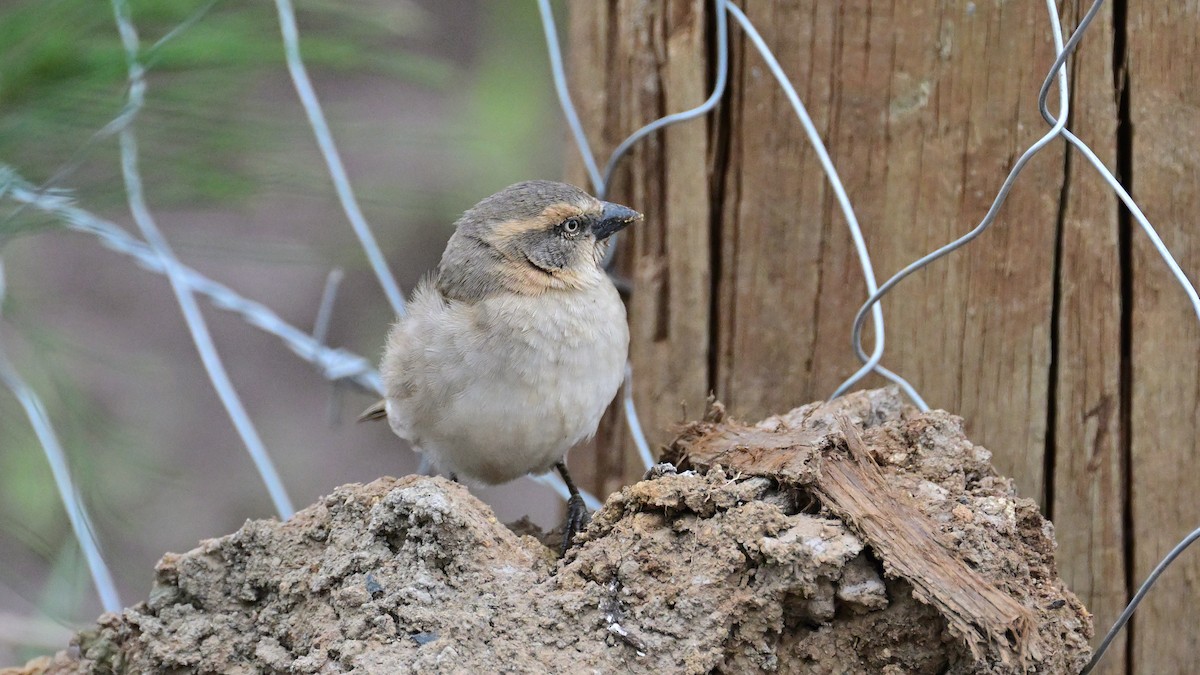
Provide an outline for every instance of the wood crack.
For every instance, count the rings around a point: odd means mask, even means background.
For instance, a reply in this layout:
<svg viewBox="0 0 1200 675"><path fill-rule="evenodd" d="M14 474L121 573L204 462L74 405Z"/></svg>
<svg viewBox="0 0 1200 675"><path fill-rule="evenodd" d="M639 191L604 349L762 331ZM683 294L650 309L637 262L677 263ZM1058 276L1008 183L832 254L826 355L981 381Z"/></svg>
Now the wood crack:
<svg viewBox="0 0 1200 675"><path fill-rule="evenodd" d="M1118 204L1118 249L1120 273L1120 322L1119 427L1122 483L1122 528L1125 580L1125 600L1131 599L1136 587L1135 574L1135 530L1132 488L1132 416L1133 376L1132 349L1134 287L1132 241L1133 227L1132 216L1124 204ZM1113 66L1114 88L1117 98L1116 177L1133 195L1133 133L1131 113L1127 31L1128 13L1127 0L1114 0L1112 7L1113 19ZM1124 659L1126 672L1135 672L1134 651L1137 616L1127 624Z"/></svg>

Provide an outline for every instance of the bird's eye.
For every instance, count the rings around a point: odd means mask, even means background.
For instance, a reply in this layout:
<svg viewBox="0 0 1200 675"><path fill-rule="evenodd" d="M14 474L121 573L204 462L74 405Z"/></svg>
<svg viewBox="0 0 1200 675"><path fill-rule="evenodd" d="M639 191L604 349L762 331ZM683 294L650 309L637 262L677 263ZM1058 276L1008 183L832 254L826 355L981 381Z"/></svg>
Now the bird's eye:
<svg viewBox="0 0 1200 675"><path fill-rule="evenodd" d="M570 218L562 222L561 227L562 231L567 235L575 235L581 230L581 221L577 218Z"/></svg>

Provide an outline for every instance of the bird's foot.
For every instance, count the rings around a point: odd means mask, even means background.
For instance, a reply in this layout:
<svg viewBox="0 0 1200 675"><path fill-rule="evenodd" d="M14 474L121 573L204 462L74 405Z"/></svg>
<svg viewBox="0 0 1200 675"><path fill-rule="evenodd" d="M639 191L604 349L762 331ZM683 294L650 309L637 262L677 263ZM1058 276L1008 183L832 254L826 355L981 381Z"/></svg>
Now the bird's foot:
<svg viewBox="0 0 1200 675"><path fill-rule="evenodd" d="M565 556L567 551L573 546L576 535L586 527L590 518L587 508L581 495L575 494L568 499L567 506L567 516L564 528L560 557Z"/></svg>

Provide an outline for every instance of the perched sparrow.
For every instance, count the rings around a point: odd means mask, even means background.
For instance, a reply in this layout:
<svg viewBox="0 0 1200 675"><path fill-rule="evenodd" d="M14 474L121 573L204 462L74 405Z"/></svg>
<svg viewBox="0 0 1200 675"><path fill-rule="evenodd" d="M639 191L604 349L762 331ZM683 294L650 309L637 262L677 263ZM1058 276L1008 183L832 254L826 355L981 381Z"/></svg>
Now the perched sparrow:
<svg viewBox="0 0 1200 675"><path fill-rule="evenodd" d="M563 551L586 522L587 511L564 462L566 451L595 435L600 418L622 383L629 339L624 304L600 264L610 236L643 216L630 208L598 200L574 186L548 181L532 181L515 184L479 202L459 219L435 273L417 285L409 305L409 315L399 318L389 333L381 368L387 398L366 411L359 420L387 418L393 431L450 476L492 485L557 468L570 492Z"/></svg>

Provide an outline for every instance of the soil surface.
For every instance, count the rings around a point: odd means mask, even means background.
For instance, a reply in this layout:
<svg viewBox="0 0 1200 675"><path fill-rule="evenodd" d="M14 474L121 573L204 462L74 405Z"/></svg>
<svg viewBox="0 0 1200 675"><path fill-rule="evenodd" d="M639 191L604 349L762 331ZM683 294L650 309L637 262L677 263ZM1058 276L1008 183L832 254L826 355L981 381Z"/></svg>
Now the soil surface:
<svg viewBox="0 0 1200 675"><path fill-rule="evenodd" d="M609 497L578 545L562 561L536 537L509 529L463 487L438 478L411 476L343 486L286 522L248 521L238 532L162 558L150 598L78 635L68 649L9 673L142 672L269 673L528 672L602 672L1005 673L1075 673L1087 662L1090 615L1057 577L1052 526L989 465L989 452L965 439L960 420L944 412L918 414L887 389L807 406L748 427L724 419L718 406L666 450L679 466L661 465L644 480ZM879 481L857 481L858 469Z"/></svg>

